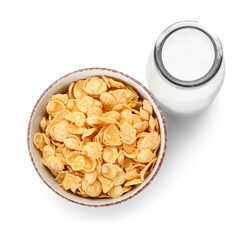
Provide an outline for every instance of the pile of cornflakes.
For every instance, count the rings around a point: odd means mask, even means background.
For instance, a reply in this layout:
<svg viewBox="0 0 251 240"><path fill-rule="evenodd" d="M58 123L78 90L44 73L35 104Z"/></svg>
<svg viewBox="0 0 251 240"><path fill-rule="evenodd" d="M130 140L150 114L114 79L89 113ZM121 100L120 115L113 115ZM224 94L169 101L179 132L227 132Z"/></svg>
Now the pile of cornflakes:
<svg viewBox="0 0 251 240"><path fill-rule="evenodd" d="M117 198L142 183L153 169L157 159L157 152L160 145L160 134L158 121L154 114L151 103L147 99L141 100L133 88L122 83L117 80L104 76L95 76L72 83L65 94L56 94L51 97L46 107L48 117L43 117L39 123L43 133L36 133L34 137L34 144L42 153L42 162L51 172L64 190L68 190L83 197L104 198Z"/></svg>

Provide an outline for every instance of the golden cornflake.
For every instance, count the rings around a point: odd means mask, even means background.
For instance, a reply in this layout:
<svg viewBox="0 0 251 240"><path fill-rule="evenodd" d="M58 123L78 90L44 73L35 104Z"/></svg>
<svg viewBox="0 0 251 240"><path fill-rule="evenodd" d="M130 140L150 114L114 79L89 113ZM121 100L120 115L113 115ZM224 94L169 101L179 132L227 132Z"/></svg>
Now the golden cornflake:
<svg viewBox="0 0 251 240"><path fill-rule="evenodd" d="M61 101L57 100L52 100L54 101L50 101L47 106L46 109L49 115L50 113L53 116L57 115L55 114L65 109L65 106Z"/></svg>
<svg viewBox="0 0 251 240"><path fill-rule="evenodd" d="M61 184L63 181L67 172L68 171L63 171L61 172L60 172L56 178L56 182L57 181Z"/></svg>
<svg viewBox="0 0 251 240"><path fill-rule="evenodd" d="M120 122L121 126L124 122L128 122L131 126L133 123L133 116L132 112L128 109L123 109L125 110L122 110L120 114L121 114L121 118Z"/></svg>
<svg viewBox="0 0 251 240"><path fill-rule="evenodd" d="M116 124L114 125L119 126L119 124L115 119L108 117L100 117L96 116L94 117L88 117L86 120L89 125L92 126L102 127L111 125L112 124Z"/></svg>
<svg viewBox="0 0 251 240"><path fill-rule="evenodd" d="M66 156L66 163L70 165L74 171L77 171L83 169L85 166L86 165L85 158L81 153L82 152L75 151L73 152L72 152Z"/></svg>
<svg viewBox="0 0 251 240"><path fill-rule="evenodd" d="M143 102L143 109L146 110L151 116L153 113L153 109L151 104L148 100L144 99Z"/></svg>
<svg viewBox="0 0 251 240"><path fill-rule="evenodd" d="M67 94L56 94L54 95L53 95L49 101L49 103L54 100L56 100L60 101L65 105L66 105L69 98Z"/></svg>
<svg viewBox="0 0 251 240"><path fill-rule="evenodd" d="M106 178L101 175L100 176L99 174L98 179L100 182L102 186L103 193L107 193L113 186L113 181L110 181L112 180Z"/></svg>
<svg viewBox="0 0 251 240"><path fill-rule="evenodd" d="M50 144L50 139L43 133L36 133L34 136L34 143L37 149L39 149L41 152L45 146Z"/></svg>
<svg viewBox="0 0 251 240"><path fill-rule="evenodd" d="M43 148L42 152L43 158L47 160L53 157L54 157L55 152L52 146L48 145L47 145Z"/></svg>
<svg viewBox="0 0 251 240"><path fill-rule="evenodd" d="M136 139L136 130L128 123L127 122L123 123L120 127L120 133L121 141L127 144L129 144L133 143Z"/></svg>
<svg viewBox="0 0 251 240"><path fill-rule="evenodd" d="M110 198L107 194L103 193L99 193L101 194L96 197L97 198Z"/></svg>
<svg viewBox="0 0 251 240"><path fill-rule="evenodd" d="M91 128L89 129L85 129L83 134L82 135L82 139L86 139L85 138L90 136L94 134L97 130L97 128Z"/></svg>
<svg viewBox="0 0 251 240"><path fill-rule="evenodd" d="M79 80L75 85L73 88L73 94L76 99L79 100L86 96L87 95L84 91L83 86L84 80Z"/></svg>
<svg viewBox="0 0 251 240"><path fill-rule="evenodd" d="M133 149L132 151L128 152L125 151L124 154L126 157L134 159L137 158L138 154L139 154L137 149Z"/></svg>
<svg viewBox="0 0 251 240"><path fill-rule="evenodd" d="M64 167L64 165L62 161L58 157L54 155L55 152L53 148L49 145L48 145L44 147L43 151L42 155L43 154L42 162L51 172L54 176L57 176L59 172L63 171Z"/></svg>
<svg viewBox="0 0 251 240"><path fill-rule="evenodd" d="M68 110L63 110L59 112L58 112L51 121L49 119L49 123L51 126L56 124L62 121L63 120L65 120L65 116L71 112Z"/></svg>
<svg viewBox="0 0 251 240"><path fill-rule="evenodd" d="M148 132L139 132L141 133L137 133L136 138L140 138L145 137L148 135Z"/></svg>
<svg viewBox="0 0 251 240"><path fill-rule="evenodd" d="M136 161L142 163L147 163L152 160L155 156L155 155L150 149L146 148L146 149L141 150L139 153Z"/></svg>
<svg viewBox="0 0 251 240"><path fill-rule="evenodd" d="M113 180L113 184L114 186L118 186L122 185L125 181L126 180L125 176L125 172L122 170L123 171L119 171L116 175Z"/></svg>
<svg viewBox="0 0 251 240"><path fill-rule="evenodd" d="M156 121L155 120L152 116L151 114L149 121L148 131L150 132L154 131L156 125Z"/></svg>
<svg viewBox="0 0 251 240"><path fill-rule="evenodd" d="M148 124L149 125L147 121L141 121L136 123L135 123L133 127L134 127L137 133L139 133L144 131L148 128Z"/></svg>
<svg viewBox="0 0 251 240"><path fill-rule="evenodd" d="M72 112L74 113L70 113L65 116L65 119L70 121L74 123L79 127L83 127L85 120L86 117L84 116L86 115L80 112Z"/></svg>
<svg viewBox="0 0 251 240"><path fill-rule="evenodd" d="M139 150L146 149L144 148L149 148L150 150L154 150L158 148L160 144L160 134L159 136L158 132L154 131L149 133L146 135L147 136L143 138L138 141L138 145L137 146Z"/></svg>
<svg viewBox="0 0 251 240"><path fill-rule="evenodd" d="M133 102L129 103L129 107L133 109L136 108L134 109L138 109L142 106L142 102L140 101L131 101Z"/></svg>
<svg viewBox="0 0 251 240"><path fill-rule="evenodd" d="M91 172L85 172L85 178L89 184L93 184L96 180L98 176L98 172L95 170Z"/></svg>
<svg viewBox="0 0 251 240"><path fill-rule="evenodd" d="M119 112L125 109L127 109L132 110L129 105L122 103L124 104L118 104L113 107L113 111L118 111Z"/></svg>
<svg viewBox="0 0 251 240"><path fill-rule="evenodd" d="M63 142L65 138L67 138L69 134L69 132L67 128L69 125L67 120L63 120L58 123L50 127L50 133L53 139L59 142Z"/></svg>
<svg viewBox="0 0 251 240"><path fill-rule="evenodd" d="M110 88L110 86L108 78L106 76L102 76L102 78L106 83L108 88Z"/></svg>
<svg viewBox="0 0 251 240"><path fill-rule="evenodd" d="M55 152L58 153L63 153L63 151L65 147L65 145L63 143L61 144L56 148Z"/></svg>
<svg viewBox="0 0 251 240"><path fill-rule="evenodd" d="M123 143L123 150L128 153L132 152L136 147L136 141L132 142L134 143L129 144Z"/></svg>
<svg viewBox="0 0 251 240"><path fill-rule="evenodd" d="M107 86L104 80L98 77L92 77L87 79L86 79L83 84L84 91L88 94L92 96L97 96L101 94L102 93L107 91Z"/></svg>
<svg viewBox="0 0 251 240"><path fill-rule="evenodd" d="M113 108L116 104L116 100L114 96L107 92L105 92L100 95L100 100L103 105L104 109L107 110L112 110Z"/></svg>
<svg viewBox="0 0 251 240"><path fill-rule="evenodd" d="M146 165L142 163L137 163L132 165L126 170L129 171L130 171L136 168L140 169L139 170L143 169Z"/></svg>
<svg viewBox="0 0 251 240"><path fill-rule="evenodd" d="M128 181L123 185L125 186L129 186L141 184L143 181L141 178L137 178L130 181Z"/></svg>
<svg viewBox="0 0 251 240"><path fill-rule="evenodd" d="M81 149L83 149L83 148L86 144L87 143L92 141L90 138L86 137L82 140L81 145Z"/></svg>
<svg viewBox="0 0 251 240"><path fill-rule="evenodd" d="M133 188L129 186L125 186L124 188L123 186L123 193L127 193L128 192Z"/></svg>
<svg viewBox="0 0 251 240"><path fill-rule="evenodd" d="M82 128L75 126L77 125L68 125L67 128L68 132L72 134L75 134L80 135L85 134L83 133L87 130L86 129L81 127Z"/></svg>
<svg viewBox="0 0 251 240"><path fill-rule="evenodd" d="M107 163L103 164L103 165L101 169L101 174L105 177L112 180L115 177L119 170L119 167L118 166L111 163Z"/></svg>
<svg viewBox="0 0 251 240"><path fill-rule="evenodd" d="M84 156L85 161L85 165L83 169L87 172L91 172L94 171L97 165L97 160L92 158L87 157L89 156Z"/></svg>
<svg viewBox="0 0 251 240"><path fill-rule="evenodd" d="M116 160L118 156L118 152L117 148L113 146L114 147L105 147L102 154L103 159L107 162L114 163L115 163Z"/></svg>
<svg viewBox="0 0 251 240"><path fill-rule="evenodd" d="M98 107L93 107L89 109L87 113L87 117L89 117L102 116L103 114L102 113L102 109Z"/></svg>
<svg viewBox="0 0 251 240"><path fill-rule="evenodd" d="M51 172L55 177L57 176L59 172L63 171L64 167L64 165L57 157L53 157L51 158L46 160L43 158L42 157L42 162Z"/></svg>
<svg viewBox="0 0 251 240"><path fill-rule="evenodd" d="M89 196L83 189L81 185L77 190L76 193L77 194L85 198L89 197Z"/></svg>
<svg viewBox="0 0 251 240"><path fill-rule="evenodd" d="M65 139L64 138L64 143L67 148L75 150L80 150L81 144L79 139L78 138L70 137Z"/></svg>
<svg viewBox="0 0 251 240"><path fill-rule="evenodd" d="M138 114L133 114L133 126L137 123L142 122L142 120Z"/></svg>
<svg viewBox="0 0 251 240"><path fill-rule="evenodd" d="M64 147L63 152L63 156L66 158L73 150L70 149L66 147Z"/></svg>
<svg viewBox="0 0 251 240"><path fill-rule="evenodd" d="M127 171L124 177L126 180L130 180L140 177L140 175L138 171L136 170L138 169L132 169L134 170Z"/></svg>
<svg viewBox="0 0 251 240"><path fill-rule="evenodd" d="M132 92L130 90L120 89L118 90L110 91L110 94L112 94L116 100L116 104L129 104L132 100L134 96Z"/></svg>
<svg viewBox="0 0 251 240"><path fill-rule="evenodd" d="M118 89L125 88L125 85L123 83L116 81L111 78L106 78L107 80L105 81L107 81L109 85L109 89L111 87L116 88L120 88Z"/></svg>
<svg viewBox="0 0 251 240"><path fill-rule="evenodd" d="M89 96L86 96L84 97L79 100L78 99L77 105L76 103L78 109L82 112L86 114L87 114L88 110L93 107L97 107L102 108L102 103L100 101L96 100L93 98Z"/></svg>
<svg viewBox="0 0 251 240"><path fill-rule="evenodd" d="M116 198L120 197L123 193L123 188L120 186L114 186L114 187L110 189L107 193L110 197L115 198Z"/></svg>
<svg viewBox="0 0 251 240"><path fill-rule="evenodd" d="M131 166L136 163L135 162L133 159L129 158L124 158L124 160L120 162L120 164L121 168L127 170Z"/></svg>
<svg viewBox="0 0 251 240"><path fill-rule="evenodd" d="M95 181L93 184L89 184L87 180L84 180L82 183L82 188L85 192L87 194L92 197L96 197L100 194L102 190L101 183L99 181Z"/></svg>
<svg viewBox="0 0 251 240"><path fill-rule="evenodd" d="M104 134L104 141L106 145L113 145L117 146L121 144L119 133L120 135L120 133L117 127L113 124L109 126L105 129Z"/></svg>
<svg viewBox="0 0 251 240"><path fill-rule="evenodd" d="M104 116L107 117L115 119L117 121L119 121L121 118L121 116L119 112L115 111L110 111L106 113L105 112Z"/></svg>
<svg viewBox="0 0 251 240"><path fill-rule="evenodd" d="M155 118L155 124L156 122L155 127L157 132L161 131L160 130L159 127L159 123L157 118Z"/></svg>
<svg viewBox="0 0 251 240"><path fill-rule="evenodd" d="M101 144L100 143L92 142L88 142L83 148L82 150L84 154L91 158L97 159L98 158L101 156L102 152L103 149Z"/></svg>
<svg viewBox="0 0 251 240"><path fill-rule="evenodd" d="M144 120L148 121L149 119L149 113L141 107L140 109L140 113L139 114L141 119Z"/></svg>
<svg viewBox="0 0 251 240"><path fill-rule="evenodd" d="M120 150L118 156L118 158L117 159L119 164L122 165L124 162L125 158L124 151L122 150Z"/></svg>
<svg viewBox="0 0 251 240"><path fill-rule="evenodd" d="M68 90L67 94L68 93L69 98L74 99L74 95L73 91L75 84L76 83L72 82L69 87Z"/></svg>
<svg viewBox="0 0 251 240"><path fill-rule="evenodd" d="M43 132L44 131L45 131L47 124L47 119L44 117L43 117L40 122L40 126Z"/></svg>
<svg viewBox="0 0 251 240"><path fill-rule="evenodd" d="M55 151L55 157L59 159L57 160L60 160L61 163L66 164L66 159L63 154L64 153L56 153Z"/></svg>
<svg viewBox="0 0 251 240"><path fill-rule="evenodd" d="M140 173L140 177L143 181L145 178L145 176L148 170L151 166L154 166L154 162L155 163L157 159L156 158L154 159L147 164L141 171Z"/></svg>
<svg viewBox="0 0 251 240"><path fill-rule="evenodd" d="M129 91L130 89L130 93L131 92L133 96L131 102L137 101L139 97L139 96L136 92L132 87L127 85L126 87Z"/></svg>
<svg viewBox="0 0 251 240"><path fill-rule="evenodd" d="M69 190L69 189L73 192L75 192L77 188L78 188L82 185L81 184L82 179L79 177L67 172L65 175L63 182L62 181L61 185L65 190Z"/></svg>

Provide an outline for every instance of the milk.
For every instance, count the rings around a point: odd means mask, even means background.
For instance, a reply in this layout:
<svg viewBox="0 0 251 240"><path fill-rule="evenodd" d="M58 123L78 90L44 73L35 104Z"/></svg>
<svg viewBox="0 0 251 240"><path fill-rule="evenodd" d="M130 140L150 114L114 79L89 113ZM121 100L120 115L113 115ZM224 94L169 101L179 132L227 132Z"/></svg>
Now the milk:
<svg viewBox="0 0 251 240"><path fill-rule="evenodd" d="M171 114L182 115L192 114L200 112L211 104L220 90L224 80L225 70L222 47L220 41L217 36L206 29L198 22L188 21L184 21L175 24L166 29L159 37L154 48L149 57L147 65L147 80L151 91L161 106L163 110Z"/></svg>
<svg viewBox="0 0 251 240"><path fill-rule="evenodd" d="M190 81L201 78L203 76L209 71L213 64L215 55L213 44L207 35L201 31L193 28L185 28L177 31L170 35L165 42L162 49L162 60L165 67L168 72L173 76L184 81Z"/></svg>

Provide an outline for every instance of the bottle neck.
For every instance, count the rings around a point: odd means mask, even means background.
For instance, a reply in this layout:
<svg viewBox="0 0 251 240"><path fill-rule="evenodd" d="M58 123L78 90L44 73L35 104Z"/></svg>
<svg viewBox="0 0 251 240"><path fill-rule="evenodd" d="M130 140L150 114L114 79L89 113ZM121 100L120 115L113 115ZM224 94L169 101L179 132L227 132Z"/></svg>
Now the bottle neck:
<svg viewBox="0 0 251 240"><path fill-rule="evenodd" d="M162 75L165 80L170 82L176 85L184 87L194 87L202 85L206 83L212 79L218 71L222 63L223 55L223 51L221 43L218 37L199 23L194 21L183 21L172 25L166 29L164 31L159 37L155 45L154 52L154 62L158 71ZM168 70L168 62L163 62L163 55L167 53L165 53L166 45L172 43L172 41L175 43L180 42L181 45L177 47L177 45L169 45L169 52L166 54L177 53L177 57L181 57L180 60L174 58L170 60L170 63L175 64L176 61L178 64L183 62L183 67L185 60L189 61L189 54L185 55L187 50L198 48L200 46L196 46L196 36L197 38L197 43L199 43L200 38L198 34L193 36L193 32L195 33L199 33L207 38L209 43L212 47L213 55L211 67L209 69L205 74L198 78L194 79L185 80L178 77ZM190 34L190 38L181 37L186 35L180 35L175 41L174 35L184 30L195 30L193 31L186 31ZM178 48L176 50L180 50L180 54L172 48L174 47ZM182 72L182 67L178 65L176 68L179 70L179 66ZM197 54L203 54L202 52L198 51ZM196 58L194 52L192 57ZM189 44L193 44L193 47L189 46ZM198 55L198 56L206 57L202 55ZM191 64L187 61L187 65ZM203 62L203 59L200 60Z"/></svg>

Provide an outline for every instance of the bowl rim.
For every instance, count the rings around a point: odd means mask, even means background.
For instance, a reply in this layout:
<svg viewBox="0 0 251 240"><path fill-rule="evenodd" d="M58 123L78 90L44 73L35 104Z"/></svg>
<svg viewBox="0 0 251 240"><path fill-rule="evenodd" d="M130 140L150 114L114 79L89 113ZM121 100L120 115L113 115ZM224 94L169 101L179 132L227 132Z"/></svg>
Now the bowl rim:
<svg viewBox="0 0 251 240"><path fill-rule="evenodd" d="M157 101L150 91L140 82L132 77L122 72L112 69L106 68L94 67L92 68L85 68L81 69L68 73L52 83L41 95L34 106L30 116L29 121L27 135L27 142L28 150L30 157L32 163L36 171L44 183L54 192L61 197L73 203L75 203L83 206L94 207L100 207L116 205L126 201L132 198L138 194L142 191L150 184L157 174L163 162L165 156L167 143L167 136L165 120L163 113ZM31 152L30 145L30 133L31 135L30 129L33 116L37 107L44 95L60 81L69 76L76 73L85 71L89 71L92 70L101 70L116 73L119 75L125 76L140 86L143 90L147 92L152 99L156 106L160 114L161 120L163 125L164 135L164 143L163 152L161 158L160 158L158 167L155 171L151 178L149 179L145 185L133 194L125 198L118 201L112 203L100 204L99 205L95 204L88 204L75 201L61 194L51 187L48 182L44 179L38 170L36 166Z"/></svg>

